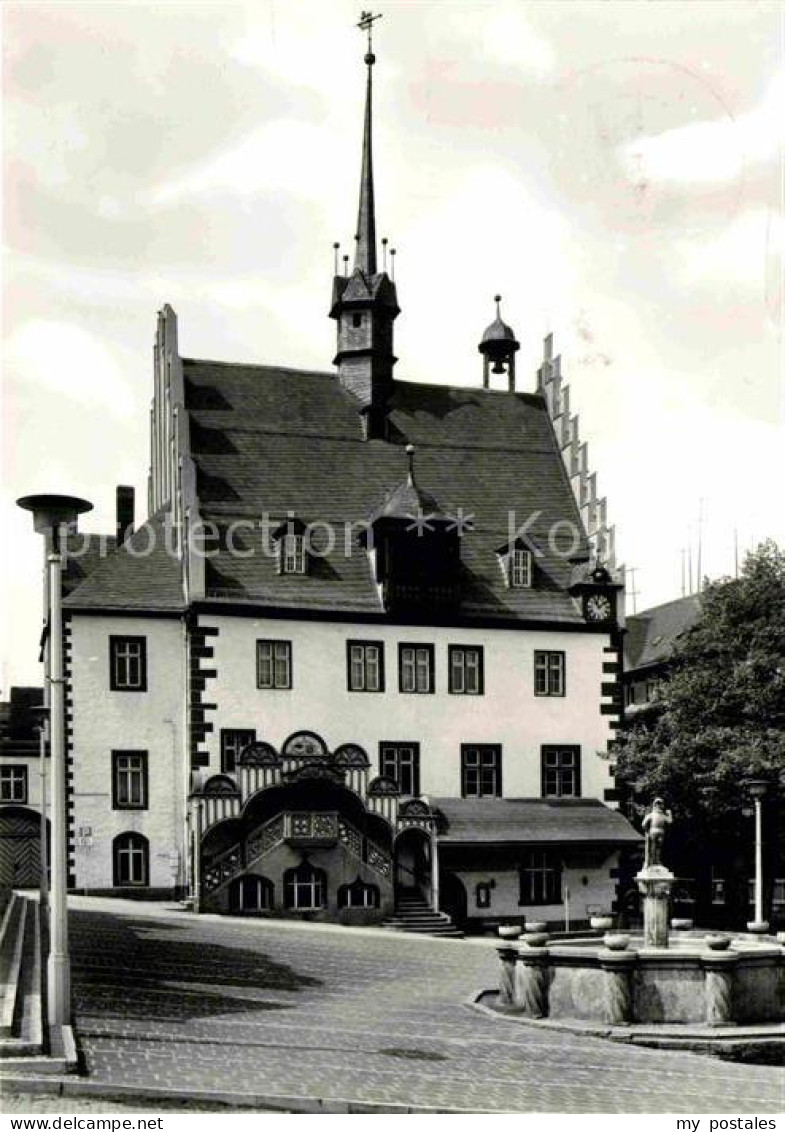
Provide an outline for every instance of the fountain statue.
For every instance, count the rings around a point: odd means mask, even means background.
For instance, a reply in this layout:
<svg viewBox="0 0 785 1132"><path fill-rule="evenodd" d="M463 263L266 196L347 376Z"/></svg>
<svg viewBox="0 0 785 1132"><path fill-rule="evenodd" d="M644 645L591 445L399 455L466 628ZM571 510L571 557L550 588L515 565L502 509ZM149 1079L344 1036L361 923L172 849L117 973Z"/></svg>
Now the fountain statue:
<svg viewBox="0 0 785 1132"><path fill-rule="evenodd" d="M655 798L651 810L644 816L645 850L644 868L634 878L643 897L643 922L644 946L662 948L668 948L669 911L670 893L675 877L662 863L662 848L667 828L673 821L671 810L666 810L662 798Z"/></svg>

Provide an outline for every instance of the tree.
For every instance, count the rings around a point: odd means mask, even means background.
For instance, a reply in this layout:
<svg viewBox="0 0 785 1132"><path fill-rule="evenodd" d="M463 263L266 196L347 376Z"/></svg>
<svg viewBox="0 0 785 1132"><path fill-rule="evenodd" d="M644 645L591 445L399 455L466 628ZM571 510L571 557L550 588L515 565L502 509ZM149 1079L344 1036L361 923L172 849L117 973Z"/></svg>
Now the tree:
<svg viewBox="0 0 785 1132"><path fill-rule="evenodd" d="M773 822L776 804L785 790L785 554L772 542L766 542L746 558L740 577L708 583L701 596L701 614L695 625L676 643L668 677L661 684L653 711L644 719L633 721L621 736L616 761L618 779L629 795L630 816L639 818L655 796L662 796L675 812L673 847L678 857L677 865L695 875L698 864L739 861L739 854L749 856L750 826L742 813L747 804L743 780L758 777L770 782L768 808ZM769 854L777 852L776 837L769 837Z"/></svg>

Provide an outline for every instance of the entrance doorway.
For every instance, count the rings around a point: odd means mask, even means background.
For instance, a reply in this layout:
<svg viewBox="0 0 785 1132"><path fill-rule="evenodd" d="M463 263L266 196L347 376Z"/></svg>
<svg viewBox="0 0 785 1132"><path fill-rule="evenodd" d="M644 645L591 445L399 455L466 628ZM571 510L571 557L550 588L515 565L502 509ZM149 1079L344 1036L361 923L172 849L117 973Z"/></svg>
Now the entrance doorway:
<svg viewBox="0 0 785 1132"><path fill-rule="evenodd" d="M396 890L409 889L419 890L430 903L431 897L431 848L429 834L422 829L410 828L401 833L396 840L394 848L395 878Z"/></svg>

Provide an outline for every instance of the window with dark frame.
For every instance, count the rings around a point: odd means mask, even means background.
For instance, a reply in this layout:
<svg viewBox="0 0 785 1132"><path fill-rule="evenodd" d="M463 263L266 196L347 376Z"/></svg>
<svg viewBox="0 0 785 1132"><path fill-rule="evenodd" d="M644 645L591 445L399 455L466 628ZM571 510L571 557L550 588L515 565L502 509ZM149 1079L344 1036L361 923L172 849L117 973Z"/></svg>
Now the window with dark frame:
<svg viewBox="0 0 785 1132"><path fill-rule="evenodd" d="M112 754L112 809L148 809L148 751L122 751L114 750Z"/></svg>
<svg viewBox="0 0 785 1132"><path fill-rule="evenodd" d="M347 682L349 691L362 692L384 692L384 642L373 641L349 640L347 644Z"/></svg>
<svg viewBox="0 0 785 1132"><path fill-rule="evenodd" d="M13 802L26 804L28 799L28 768L24 765L2 765L0 769L0 802Z"/></svg>
<svg viewBox="0 0 785 1132"><path fill-rule="evenodd" d="M561 862L551 850L534 849L525 853L520 869L520 905L533 905L556 904L561 902Z"/></svg>
<svg viewBox="0 0 785 1132"><path fill-rule="evenodd" d="M482 646L450 645L448 649L449 692L453 694L480 695L484 694L484 650Z"/></svg>
<svg viewBox="0 0 785 1132"><path fill-rule="evenodd" d="M284 874L284 898L286 907L293 910L312 910L324 907L326 903L326 875L322 870L314 868L307 860L303 860L297 868L288 870Z"/></svg>
<svg viewBox="0 0 785 1132"><path fill-rule="evenodd" d="M221 729L220 740L221 772L230 774L235 772L237 760L244 749L256 740L256 732L252 729Z"/></svg>
<svg viewBox="0 0 785 1132"><path fill-rule="evenodd" d="M113 841L113 883L115 887L138 886L147 886L149 882L149 843L143 835L131 832L119 834Z"/></svg>
<svg viewBox="0 0 785 1132"><path fill-rule="evenodd" d="M381 742L380 747L380 774L395 781L402 795L419 796L420 780L419 768L420 752L418 743L394 742Z"/></svg>
<svg viewBox="0 0 785 1132"><path fill-rule="evenodd" d="M501 746L488 744L473 745L463 744L461 748L461 765L462 797L500 797L502 793L502 756Z"/></svg>
<svg viewBox="0 0 785 1132"><path fill-rule="evenodd" d="M257 687L261 689L292 689L292 646L290 641L282 640L257 640Z"/></svg>
<svg viewBox="0 0 785 1132"><path fill-rule="evenodd" d="M581 765L580 747L573 745L561 745L557 746L545 745L541 750L542 784L542 797L572 797L577 798L581 796Z"/></svg>
<svg viewBox="0 0 785 1132"><path fill-rule="evenodd" d="M110 636L110 691L147 691L146 637Z"/></svg>
<svg viewBox="0 0 785 1132"><path fill-rule="evenodd" d="M536 650L534 654L534 688L536 696L556 696L561 697L565 695L565 674L566 662L565 651L548 651Z"/></svg>
<svg viewBox="0 0 785 1132"><path fill-rule="evenodd" d="M434 651L434 646L429 644L399 644L399 690L403 693L425 694L434 692L434 672L435 668Z"/></svg>

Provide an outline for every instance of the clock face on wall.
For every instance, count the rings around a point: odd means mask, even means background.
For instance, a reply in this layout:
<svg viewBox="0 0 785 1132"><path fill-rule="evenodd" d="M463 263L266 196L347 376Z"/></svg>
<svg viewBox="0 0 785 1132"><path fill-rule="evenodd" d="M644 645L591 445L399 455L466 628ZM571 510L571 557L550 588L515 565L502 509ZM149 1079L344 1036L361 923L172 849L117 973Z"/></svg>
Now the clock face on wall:
<svg viewBox="0 0 785 1132"><path fill-rule="evenodd" d="M596 622L609 621L612 616L612 604L610 599L605 595L599 594L595 594L586 598L585 607L585 612L587 619Z"/></svg>

